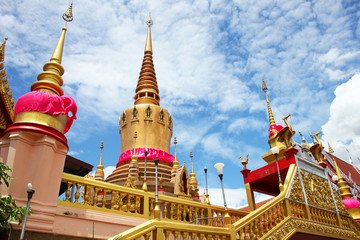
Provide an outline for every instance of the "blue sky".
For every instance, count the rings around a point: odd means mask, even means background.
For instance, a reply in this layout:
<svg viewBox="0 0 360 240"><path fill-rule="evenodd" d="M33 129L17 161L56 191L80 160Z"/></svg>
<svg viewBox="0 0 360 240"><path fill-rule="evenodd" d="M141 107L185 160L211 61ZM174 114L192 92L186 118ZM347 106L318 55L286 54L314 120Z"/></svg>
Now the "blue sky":
<svg viewBox="0 0 360 240"><path fill-rule="evenodd" d="M360 87L359 65L360 61L360 3L355 1L204 1L114 1L75 0L73 8L74 19L68 26L62 64L65 69L63 90L74 98L78 106L77 118L67 136L70 148L69 153L75 157L96 166L100 155L100 142L104 140L103 163L109 172L116 164L120 154L120 142L118 119L123 110L133 105L133 98L142 62L147 29L145 22L150 12L153 20L152 33L154 62L161 98L160 104L172 114L174 121L174 135L178 140L178 156L180 162L190 166L189 151L193 150L195 172L202 188L205 184L203 166L208 166L209 185L212 203L222 204L221 195L217 194L221 185L213 167L216 162L224 162L224 182L228 203L232 208L244 205L246 201L239 157L250 153L248 168L254 170L266 164L260 157L269 150L267 140L269 123L264 92L261 87L263 77L266 81L270 101L276 123L284 125L282 118L291 112L290 122L296 132L293 140L300 142L299 129L311 143L308 130L314 133L323 129L322 138L326 147L329 140L337 156L349 160L348 149L355 165L359 167L360 147L360 98L358 94ZM7 37L5 65L12 90L16 100L28 91L45 63L50 59L64 23L61 17L71 1L11 1L0 0L0 38Z"/></svg>

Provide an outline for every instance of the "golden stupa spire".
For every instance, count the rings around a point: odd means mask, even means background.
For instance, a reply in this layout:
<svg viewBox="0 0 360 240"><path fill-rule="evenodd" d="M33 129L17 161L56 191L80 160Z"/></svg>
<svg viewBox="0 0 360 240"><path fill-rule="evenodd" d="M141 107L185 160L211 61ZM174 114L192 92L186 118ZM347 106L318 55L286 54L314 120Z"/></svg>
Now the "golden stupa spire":
<svg viewBox="0 0 360 240"><path fill-rule="evenodd" d="M270 125L271 126L276 125L272 112L268 98L267 94L267 90L268 90L264 80L263 78L262 90L265 92L267 104L269 117Z"/></svg>
<svg viewBox="0 0 360 240"><path fill-rule="evenodd" d="M191 187L195 190L197 189L198 182L197 181L195 172L194 174L193 161L193 155L192 151L190 151L191 165L190 181L189 182Z"/></svg>
<svg viewBox="0 0 360 240"><path fill-rule="evenodd" d="M353 196L353 194L351 192L349 187L347 186L346 181L344 181L340 171L337 165L335 158L333 158L334 164L335 166L335 170L338 177L338 181L337 184L339 188L340 194L343 200L345 199L352 198Z"/></svg>
<svg viewBox="0 0 360 240"><path fill-rule="evenodd" d="M177 158L177 153L176 149L177 141L176 137L174 137L174 141L173 142L175 146L175 151L173 165L172 171L173 170L177 171L175 170L179 169L179 162Z"/></svg>
<svg viewBox="0 0 360 240"><path fill-rule="evenodd" d="M151 26L153 22L150 16L146 22L148 26L148 30L145 48L143 62L138 82L136 89L136 93L134 98L135 100L134 104L149 104L160 105L160 98L159 93L153 61L152 56L152 49L151 30Z"/></svg>
<svg viewBox="0 0 360 240"><path fill-rule="evenodd" d="M97 167L97 169L95 173L95 180L105 181L104 180L104 174L102 162L102 151L104 147L103 142L102 140L100 147L101 151L100 154L100 158L99 163Z"/></svg>
<svg viewBox="0 0 360 240"><path fill-rule="evenodd" d="M39 91L52 93L62 97L63 91L61 87L63 84L63 80L61 76L64 74L64 69L61 64L62 59L63 49L65 38L65 34L67 29L66 25L62 28L62 32L61 34L50 61L43 66L43 72L38 75L37 81L33 83L31 87L31 91ZM73 21L72 8L72 2L67 11L63 15L63 19L67 22L65 23Z"/></svg>

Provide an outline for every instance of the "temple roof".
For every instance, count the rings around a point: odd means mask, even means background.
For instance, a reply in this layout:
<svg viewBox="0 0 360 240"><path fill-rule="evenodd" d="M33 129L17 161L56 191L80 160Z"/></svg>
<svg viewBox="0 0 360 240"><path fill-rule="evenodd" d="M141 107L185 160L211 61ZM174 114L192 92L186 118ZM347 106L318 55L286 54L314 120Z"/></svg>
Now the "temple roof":
<svg viewBox="0 0 360 240"><path fill-rule="evenodd" d="M7 39L6 37L4 41L0 47L0 132L4 131L7 127L8 126L13 123L14 111L14 107L15 103L6 74L6 71L4 66L5 54L5 46Z"/></svg>

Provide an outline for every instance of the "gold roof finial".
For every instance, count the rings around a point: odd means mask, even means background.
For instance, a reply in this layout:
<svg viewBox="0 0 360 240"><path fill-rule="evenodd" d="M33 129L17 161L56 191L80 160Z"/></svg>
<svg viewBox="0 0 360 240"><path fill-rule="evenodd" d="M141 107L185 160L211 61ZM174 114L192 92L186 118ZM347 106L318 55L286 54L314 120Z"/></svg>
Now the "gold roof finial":
<svg viewBox="0 0 360 240"><path fill-rule="evenodd" d="M330 145L330 143L328 141L329 153L333 154L334 152L334 151Z"/></svg>
<svg viewBox="0 0 360 240"><path fill-rule="evenodd" d="M341 197L343 198L341 199L346 199L354 197L353 196L353 194L351 192L349 187L347 186L346 181L344 181L339 168L334 157L333 158L333 159L335 167L336 174L338 177L337 185L338 185Z"/></svg>
<svg viewBox="0 0 360 240"><path fill-rule="evenodd" d="M72 4L73 4L72 2L66 12L64 12L63 16L62 16L65 21L67 22L71 22L73 19L72 8Z"/></svg>
<svg viewBox="0 0 360 240"><path fill-rule="evenodd" d="M40 73L37 78L38 80L31 85L31 91L38 91L47 92L61 96L63 95L63 90L61 86L63 85L63 80L61 76L64 74L64 69L61 64L64 44L66 31L67 30L66 25L62 28L62 32L59 39L52 56L49 62L45 64L43 68L44 72ZM72 13L72 3L67 11L63 15L63 19L67 22L71 22L73 18Z"/></svg>
<svg viewBox="0 0 360 240"><path fill-rule="evenodd" d="M193 155L192 151L190 151L191 165L190 182L189 180L190 185L194 191L195 189L196 191L197 187L198 183L196 178L196 174L194 173L193 164Z"/></svg>
<svg viewBox="0 0 360 240"><path fill-rule="evenodd" d="M194 173L193 166L193 155L192 151L190 151L190 155L189 155L191 159L191 173Z"/></svg>
<svg viewBox="0 0 360 240"><path fill-rule="evenodd" d="M265 92L267 104L268 112L270 124L270 126L276 125L273 115L270 105L267 94L267 91L268 89L265 83L264 79L263 78L262 90Z"/></svg>
<svg viewBox="0 0 360 240"><path fill-rule="evenodd" d="M104 180L104 174L102 162L102 151L104 147L103 142L104 141L101 141L100 150L101 150L100 154L100 158L99 163L97 167L97 169L95 173L95 180L105 181Z"/></svg>
<svg viewBox="0 0 360 240"><path fill-rule="evenodd" d="M175 170L179 169L179 162L177 158L177 151L176 149L177 141L176 137L174 137L174 141L173 142L175 146L175 151L173 165L173 170Z"/></svg>
<svg viewBox="0 0 360 240"><path fill-rule="evenodd" d="M156 76L153 62L152 53L151 24L152 26L153 22L150 15L146 22L148 29L144 54L144 58L137 86L135 91L136 93L134 98L135 100L134 105L141 104L149 104L160 105L160 99Z"/></svg>
<svg viewBox="0 0 360 240"><path fill-rule="evenodd" d="M13 97L12 91L10 89L10 85L7 78L6 74L5 63L4 65L5 57L5 46L6 42L8 39L6 36L5 39L3 43L1 44L0 49L0 90L3 103L3 108L4 106L6 111L1 112L1 109L0 112L0 129L4 131L7 127L7 126L13 123L14 115L14 109L15 101Z"/></svg>
<svg viewBox="0 0 360 240"><path fill-rule="evenodd" d="M5 37L5 39L1 46L0 47L0 62L3 62L5 58L5 46L6 42L8 39L8 37Z"/></svg>
<svg viewBox="0 0 360 240"><path fill-rule="evenodd" d="M151 31L151 25L153 25L153 22L151 18L150 13L149 16L146 22L146 23L148 26L148 30L146 42L145 48L145 52L147 51L151 51L152 53L152 48Z"/></svg>

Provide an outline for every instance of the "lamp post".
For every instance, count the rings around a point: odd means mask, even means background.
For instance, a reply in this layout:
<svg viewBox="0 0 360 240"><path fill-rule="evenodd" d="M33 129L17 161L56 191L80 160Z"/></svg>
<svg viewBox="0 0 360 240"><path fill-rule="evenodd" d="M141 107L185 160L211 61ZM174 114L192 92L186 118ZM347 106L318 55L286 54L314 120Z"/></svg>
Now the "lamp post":
<svg viewBox="0 0 360 240"><path fill-rule="evenodd" d="M283 186L281 178L279 166L278 161L278 157L279 151L280 151L278 147L273 147L272 149L271 147L271 152L275 155L277 167L278 176L279 180L279 187L281 193L283 190Z"/></svg>
<svg viewBox="0 0 360 240"><path fill-rule="evenodd" d="M221 182L222 191L223 195L224 205L225 210L227 210L227 206L224 192L223 181L223 170L224 164L222 163L217 163L213 166L217 169L217 172Z"/></svg>
<svg viewBox="0 0 360 240"><path fill-rule="evenodd" d="M146 148L144 152L145 156L145 164L144 175L144 179L143 183L142 190L147 191L147 180L146 176L147 168L147 161L148 149Z"/></svg>
<svg viewBox="0 0 360 240"><path fill-rule="evenodd" d="M158 167L159 159L155 159L154 161L155 165L156 169L155 167L156 172L155 177L155 201L154 216L156 219L160 219L160 208L158 198Z"/></svg>
<svg viewBox="0 0 360 240"><path fill-rule="evenodd" d="M227 206L225 196L223 184L223 170L224 164L222 163L216 163L214 166L217 170L218 175L220 179L221 183L222 190L224 203L224 208L225 212L224 219L224 223L226 226L230 225L230 216L227 210Z"/></svg>
<svg viewBox="0 0 360 240"><path fill-rule="evenodd" d="M205 188L206 193L205 191L206 202L208 204L210 204L208 191L207 176L207 168L205 165L204 169L205 175L206 185L206 190Z"/></svg>
<svg viewBox="0 0 360 240"><path fill-rule="evenodd" d="M30 206L31 199L33 195L35 192L36 191L32 189L32 184L30 183L28 183L27 188L28 186L27 193L28 197L27 206L24 219L22 228L20 238L20 240L23 240L25 231L26 224L29 210Z"/></svg>

